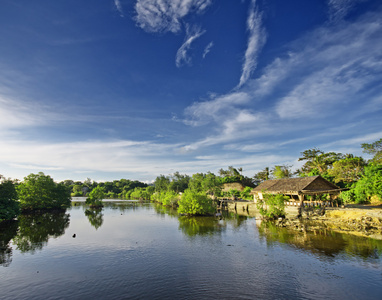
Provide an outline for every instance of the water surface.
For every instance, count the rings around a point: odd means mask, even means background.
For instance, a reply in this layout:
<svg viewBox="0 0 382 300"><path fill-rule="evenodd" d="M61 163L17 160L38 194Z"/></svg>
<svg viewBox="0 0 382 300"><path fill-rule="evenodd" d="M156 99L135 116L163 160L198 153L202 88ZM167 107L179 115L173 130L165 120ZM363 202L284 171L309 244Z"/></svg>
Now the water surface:
<svg viewBox="0 0 382 300"><path fill-rule="evenodd" d="M0 299L207 299L380 299L382 294L382 242L328 231L304 232L297 233L275 227L271 224L261 223L252 218L225 213L222 218L212 217L191 218L177 215L175 211L155 204L129 201L108 201L103 210L94 210L79 202L65 213L21 216L18 222L4 225L0 228Z"/></svg>

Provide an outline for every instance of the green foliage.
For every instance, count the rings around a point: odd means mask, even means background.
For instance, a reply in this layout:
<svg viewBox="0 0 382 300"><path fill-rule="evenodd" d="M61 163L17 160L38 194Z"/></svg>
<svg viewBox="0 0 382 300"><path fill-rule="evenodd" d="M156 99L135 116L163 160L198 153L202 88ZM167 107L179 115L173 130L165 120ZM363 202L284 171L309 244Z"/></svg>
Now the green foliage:
<svg viewBox="0 0 382 300"><path fill-rule="evenodd" d="M380 200L382 200L382 165L374 164L370 164L364 168L364 173L358 182L354 183L349 191L342 192L341 195L342 200L346 203L355 203L357 204L369 202L372 196L376 196Z"/></svg>
<svg viewBox="0 0 382 300"><path fill-rule="evenodd" d="M276 219L276 218L285 216L285 202L289 198L281 194L271 194L263 193L263 199L259 199L257 203L257 207L259 210L261 215L269 219Z"/></svg>
<svg viewBox="0 0 382 300"><path fill-rule="evenodd" d="M90 192L88 197L85 202L87 204L94 207L99 207L103 206L102 200L105 198L105 190L103 187L99 186L97 186Z"/></svg>
<svg viewBox="0 0 382 300"><path fill-rule="evenodd" d="M262 182L270 179L270 170L268 166L261 171L257 173L254 175L254 179L256 183L256 184L260 184Z"/></svg>
<svg viewBox="0 0 382 300"><path fill-rule="evenodd" d="M332 168L328 170L328 174L334 177L334 182L337 183L342 182L348 186L357 181L361 178L366 163L362 157L350 157L334 162Z"/></svg>
<svg viewBox="0 0 382 300"><path fill-rule="evenodd" d="M247 188L246 186L242 192L240 192L240 196L242 199L249 200L253 200L253 196L250 194L252 190L252 188L247 186Z"/></svg>
<svg viewBox="0 0 382 300"><path fill-rule="evenodd" d="M361 144L362 149L363 147L363 152L375 156L372 158L372 162L376 164L382 164L382 137L381 139L370 144L366 143Z"/></svg>
<svg viewBox="0 0 382 300"><path fill-rule="evenodd" d="M216 209L211 198L208 197L205 193L201 192L197 192L187 189L182 195L181 199L178 203L179 205L178 212L182 214L195 215L206 215L214 213Z"/></svg>
<svg viewBox="0 0 382 300"><path fill-rule="evenodd" d="M157 202L161 203L162 205L169 206L174 206L178 204L179 198L180 197L178 193L175 192L170 190L170 191L155 192L152 196L152 199Z"/></svg>
<svg viewBox="0 0 382 300"><path fill-rule="evenodd" d="M70 192L68 188L64 185L55 183L51 177L41 172L37 174L31 174L24 178L24 181L17 186L17 190L20 201L20 206L22 210L30 210L53 209L61 209L69 207L71 203Z"/></svg>
<svg viewBox="0 0 382 300"><path fill-rule="evenodd" d="M288 178L292 177L291 166L285 165L276 165L271 172L272 172L272 174L275 179Z"/></svg>
<svg viewBox="0 0 382 300"><path fill-rule="evenodd" d="M217 196L221 193L222 183L219 177L218 177L214 174L210 172L209 172L205 174L203 173L197 173L192 176L189 182L189 189L195 193L202 193Z"/></svg>
<svg viewBox="0 0 382 300"><path fill-rule="evenodd" d="M0 222L4 220L10 220L16 218L20 211L19 204L17 201L18 196L16 191L15 184L12 180L3 178L0 174Z"/></svg>
<svg viewBox="0 0 382 300"><path fill-rule="evenodd" d="M306 161L302 168L298 170L298 173L303 176L306 176L315 169L318 174L315 175L321 175L330 169L334 162L345 158L344 154L332 152L325 153L319 149L314 148L310 149L301 152L302 157L297 160L302 161Z"/></svg>
<svg viewBox="0 0 382 300"><path fill-rule="evenodd" d="M152 187L143 188L138 187L129 193L129 199L146 200L150 200L151 198L151 197L155 191L155 189L156 188Z"/></svg>

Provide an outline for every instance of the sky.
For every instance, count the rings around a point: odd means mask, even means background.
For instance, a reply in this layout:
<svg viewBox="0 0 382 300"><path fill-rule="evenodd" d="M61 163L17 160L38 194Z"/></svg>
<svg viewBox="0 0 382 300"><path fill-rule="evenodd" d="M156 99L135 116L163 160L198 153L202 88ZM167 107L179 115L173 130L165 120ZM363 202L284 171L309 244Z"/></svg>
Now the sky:
<svg viewBox="0 0 382 300"><path fill-rule="evenodd" d="M60 1L39 0L0 0L0 173L6 177L21 179L31 173L43 172L57 181L68 179L101 181L127 179L151 182L160 174L167 175L177 172L190 175L200 172L213 172L233 166L243 168L243 175L251 177L266 167L289 165L296 170L303 163L298 161L302 151L316 147L326 152L332 151L364 156L360 143L370 143L382 138L382 3L378 0L109 0Z"/></svg>

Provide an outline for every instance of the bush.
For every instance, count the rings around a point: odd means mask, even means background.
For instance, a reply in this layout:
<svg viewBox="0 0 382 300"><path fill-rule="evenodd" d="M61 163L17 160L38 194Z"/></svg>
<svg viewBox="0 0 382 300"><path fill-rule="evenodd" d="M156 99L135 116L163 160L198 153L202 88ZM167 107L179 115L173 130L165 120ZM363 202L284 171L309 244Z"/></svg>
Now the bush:
<svg viewBox="0 0 382 300"><path fill-rule="evenodd" d="M68 208L71 203L70 190L64 185L55 183L51 177L41 172L37 174L31 174L24 178L24 181L17 186L17 190L20 201L20 206L22 210L30 210L53 209L61 209Z"/></svg>
<svg viewBox="0 0 382 300"><path fill-rule="evenodd" d="M156 192L153 196L152 195L153 200L162 204L162 205L169 206L174 206L178 204L179 198L179 194L171 190L169 191Z"/></svg>
<svg viewBox="0 0 382 300"><path fill-rule="evenodd" d="M289 198L280 194L274 194L276 195L264 193L263 195L263 199L259 199L257 203L257 207L259 210L261 215L267 218L271 219L275 219L279 217L284 217L285 215L285 202Z"/></svg>
<svg viewBox="0 0 382 300"><path fill-rule="evenodd" d="M178 212L183 214L196 215L205 215L214 213L216 209L213 203L212 199L209 198L205 193L201 193L193 192L189 190L185 190L185 191L182 195L181 199L179 202Z"/></svg>

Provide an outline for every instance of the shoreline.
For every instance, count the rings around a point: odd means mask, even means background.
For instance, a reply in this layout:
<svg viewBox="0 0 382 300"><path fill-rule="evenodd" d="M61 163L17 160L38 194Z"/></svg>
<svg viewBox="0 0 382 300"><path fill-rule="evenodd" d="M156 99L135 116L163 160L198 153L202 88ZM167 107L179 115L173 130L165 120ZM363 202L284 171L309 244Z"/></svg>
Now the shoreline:
<svg viewBox="0 0 382 300"><path fill-rule="evenodd" d="M299 231L309 231L319 229L327 229L342 233L351 234L375 239L382 240L382 205L350 205L344 208L338 207L326 207L324 211L321 209L303 209L302 218L298 218L298 207L285 206L286 217L274 221L277 226ZM262 218L254 202L235 202L228 205L228 210L237 214L258 218Z"/></svg>

